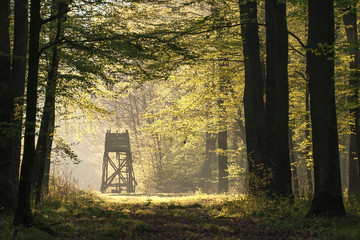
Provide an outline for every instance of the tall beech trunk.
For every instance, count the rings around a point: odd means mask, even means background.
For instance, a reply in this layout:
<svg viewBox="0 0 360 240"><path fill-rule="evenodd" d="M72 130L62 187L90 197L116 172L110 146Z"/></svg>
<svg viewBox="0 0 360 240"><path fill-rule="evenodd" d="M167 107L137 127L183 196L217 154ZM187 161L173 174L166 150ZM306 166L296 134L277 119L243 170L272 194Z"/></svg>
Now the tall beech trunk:
<svg viewBox="0 0 360 240"><path fill-rule="evenodd" d="M306 125L305 136L307 143L305 151L306 155L306 163L305 161L306 169L306 179L308 190L310 195L312 195L314 191L313 186L312 166L311 147L311 133L310 112L310 100L309 85L307 82L306 86L305 99L305 105L306 110L305 119Z"/></svg>
<svg viewBox="0 0 360 240"><path fill-rule="evenodd" d="M49 190L49 178L50 174L51 156L51 149L53 141L53 136L48 136L47 147L45 157L44 175L43 182L43 191L41 191L45 194L47 194ZM49 129L54 129L55 123L55 109L54 107L54 111L51 115L52 117L50 120L50 124Z"/></svg>
<svg viewBox="0 0 360 240"><path fill-rule="evenodd" d="M30 200L32 180L33 166L35 159L35 131L36 115L37 93L38 78L39 58L39 39L41 27L40 4L40 0L31 0L30 17L29 51L29 63L27 87L26 110L25 135L23 159L21 169L17 205L14 220L14 225L30 225L32 222L32 218Z"/></svg>
<svg viewBox="0 0 360 240"><path fill-rule="evenodd" d="M244 111L245 115L246 141L249 177L249 192L255 195L258 190L264 190L264 186L259 181L264 178L265 153L265 121L264 96L264 81L262 65L260 61L260 53L258 29L257 14L257 2L255 1L239 0L240 17L245 69Z"/></svg>
<svg viewBox="0 0 360 240"><path fill-rule="evenodd" d="M309 77L309 66L308 62L309 56L308 57L309 51L306 51L306 59L305 74L306 72L305 79L306 83L305 90L305 122L306 126L305 133L305 139L306 143L305 152L305 161L306 173L305 171L306 178L305 193L308 197L312 197L312 196L314 192L314 188L313 171L312 150L311 148L312 144L311 127L310 110L310 106ZM307 21L305 24L305 29L309 29L308 23ZM306 7L303 8L304 12L305 12L309 9Z"/></svg>
<svg viewBox="0 0 360 240"><path fill-rule="evenodd" d="M11 158L12 152L12 143L13 129L10 127L13 120L13 91L11 77L10 46L9 30L10 22L10 0L2 0L0 3L0 211L4 210L5 212L12 213L15 209L15 188L13 180L13 171Z"/></svg>
<svg viewBox="0 0 360 240"><path fill-rule="evenodd" d="M327 216L341 216L345 214L341 185L338 142L337 124L335 102L334 77L334 9L332 0L313 0L309 2L309 27L308 44L309 50L308 55L308 65L310 84L310 105L313 140L313 149L314 171L315 188L314 195L311 206L307 215L312 216L326 215Z"/></svg>
<svg viewBox="0 0 360 240"><path fill-rule="evenodd" d="M51 67L48 78L46 89L46 95L41 123L38 140L36 147L36 164L39 168L37 172L35 187L36 197L36 205L40 202L42 191L43 183L49 178L44 176L50 174L44 170L49 168L50 159L51 148L53 136L55 116L55 99L56 81L57 69L59 61L57 55L57 46L53 46L53 53Z"/></svg>
<svg viewBox="0 0 360 240"><path fill-rule="evenodd" d="M227 61L225 56L220 56L220 59L224 59L218 64L218 67L220 72L219 85L219 92L220 98L218 99L219 113L219 122L218 122L220 130L218 132L217 137L218 149L220 150L218 156L218 193L224 193L228 192L229 187L228 176L228 162L227 153L228 147L227 145L228 135L226 119L226 108L224 98L228 94L228 90L229 80L225 73L225 69L228 65L228 61ZM220 4L216 4L211 10L215 18L220 18L219 13ZM220 42L223 39L222 30L218 30L218 34L217 37Z"/></svg>
<svg viewBox="0 0 360 240"><path fill-rule="evenodd" d="M227 96L229 93L229 81L228 76L224 75L220 77L220 85L219 89L221 97L218 103L220 111L220 125L221 129L219 133L217 138L218 142L218 149L221 151L218 155L218 193L227 193L229 189L228 168L228 159L227 154L228 146L227 141L228 143L228 129L226 119L226 106L224 106L225 101L223 96ZM221 74L225 71L224 68L229 65L226 60L219 65Z"/></svg>
<svg viewBox="0 0 360 240"><path fill-rule="evenodd" d="M218 156L218 163L219 173L218 178L219 176L218 183L218 192L220 193L224 193L228 192L229 188L228 171L228 160L226 152L227 150L227 138L228 134L227 130L224 130L218 133L218 147L221 151L221 152Z"/></svg>
<svg viewBox="0 0 360 240"><path fill-rule="evenodd" d="M272 174L271 184L270 185L271 193L280 196L286 197L292 195L291 176L291 169L289 153L288 124L289 101L288 88L288 73L287 69L288 63L288 36L286 18L286 4L277 0L265 0L266 38L266 129L266 154Z"/></svg>
<svg viewBox="0 0 360 240"><path fill-rule="evenodd" d="M290 160L291 164L292 182L293 192L294 196L299 196L299 181L297 169L297 156L295 152L293 139L293 132L290 128L289 131L289 142Z"/></svg>
<svg viewBox="0 0 360 240"><path fill-rule="evenodd" d="M14 103L15 107L14 124L14 133L12 153L13 173L14 184L18 187L20 162L21 148L23 111L24 101L24 95L26 72L27 43L28 41L28 0L15 0L14 21L14 44L13 48L12 69L12 79L14 86L13 90L14 92Z"/></svg>
<svg viewBox="0 0 360 240"><path fill-rule="evenodd" d="M43 187L43 183L49 179L47 175L49 174L50 163L50 159L51 148L53 136L55 117L55 103L57 79L57 72L59 63L59 59L58 54L59 48L56 43L52 48L52 52L51 67L48 76L45 101L43 109L43 113L41 123L36 149L36 160L35 165L39 168L36 172L35 181L36 204L40 203L42 192ZM64 2L60 2L53 0L54 13L60 15L64 14L67 10L68 5ZM62 33L62 21L64 21L64 16L57 19L56 33L53 42L55 43L59 41ZM48 186L48 182L44 185Z"/></svg>
<svg viewBox="0 0 360 240"><path fill-rule="evenodd" d="M350 68L351 72L349 82L349 86L351 90L351 94L348 99L350 106L349 110L349 114L351 118L350 128L351 134L350 133L349 154L349 194L354 195L359 195L359 159L359 139L360 135L359 122L359 111L358 92L360 76L359 72L360 62L360 53L358 44L357 17L356 8L350 5L344 9L345 14L343 16L343 20L345 28L347 38L350 45L349 53L351 57Z"/></svg>
<svg viewBox="0 0 360 240"><path fill-rule="evenodd" d="M211 180L212 166L216 161L216 152L215 154L216 148L216 141L217 139L215 134L212 134L206 131L205 142L206 140L205 158L204 162L200 171L200 186L205 192L209 192L211 188Z"/></svg>

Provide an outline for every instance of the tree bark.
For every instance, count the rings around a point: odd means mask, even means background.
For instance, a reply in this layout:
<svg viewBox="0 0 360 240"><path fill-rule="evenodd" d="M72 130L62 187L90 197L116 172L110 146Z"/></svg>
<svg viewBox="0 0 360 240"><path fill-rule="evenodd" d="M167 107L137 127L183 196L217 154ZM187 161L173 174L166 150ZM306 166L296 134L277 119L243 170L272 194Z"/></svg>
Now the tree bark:
<svg viewBox="0 0 360 240"><path fill-rule="evenodd" d="M358 195L359 193L359 142L358 141L360 136L359 121L359 110L358 93L360 74L359 76L360 58L360 53L358 45L357 16L356 9L352 6L348 5L344 10L343 20L345 28L347 38L350 45L349 53L351 57L350 68L351 72L349 82L349 86L351 90L351 94L348 99L350 106L349 110L349 114L351 118L350 129L349 158L349 195Z"/></svg>
<svg viewBox="0 0 360 240"><path fill-rule="evenodd" d="M47 144L45 158L44 156L45 162L44 170L43 187L43 193L46 194L48 193L49 189L49 178L50 174L51 156L51 149L53 141L53 136L50 136L49 134ZM49 129L53 129L54 131L55 123L55 105L51 114L50 112L50 122Z"/></svg>
<svg viewBox="0 0 360 240"><path fill-rule="evenodd" d="M21 149L22 130L23 128L22 123L23 117L24 95L26 72L27 43L28 41L28 0L15 0L14 21L14 42L12 64L12 79L14 86L14 104L15 108L14 115L14 133L12 153L13 173L13 177L15 186L18 186L19 178L20 161Z"/></svg>
<svg viewBox="0 0 360 240"><path fill-rule="evenodd" d="M288 35L286 19L286 4L275 0L265 0L266 38L266 70L267 74L266 79L266 154L272 174L272 177L270 186L272 194L281 197L285 197L292 196L291 177L291 170L289 153L288 124L289 101L288 86L288 73L287 69L288 63Z"/></svg>
<svg viewBox="0 0 360 240"><path fill-rule="evenodd" d="M228 160L226 152L227 150L227 134L228 136L227 130L222 130L222 131L218 133L218 147L221 151L221 152L218 156L218 163L219 173L218 178L219 176L218 183L218 193L227 193L229 189L228 170Z"/></svg>
<svg viewBox="0 0 360 240"><path fill-rule="evenodd" d="M291 168L293 188L293 193L295 197L298 197L299 195L299 182L297 168L297 156L294 149L294 143L292 138L293 134L293 132L290 128L289 130L289 148L290 154Z"/></svg>
<svg viewBox="0 0 360 240"><path fill-rule="evenodd" d="M306 101L305 105L306 111L305 117L306 127L305 133L306 143L305 155L306 153L306 160L305 164L306 168L307 190L308 192L311 197L314 191L313 186L313 176L312 172L313 164L311 154L311 133L310 112L310 101L309 84L306 84L305 101Z"/></svg>
<svg viewBox="0 0 360 240"><path fill-rule="evenodd" d="M264 81L262 67L260 60L260 53L258 29L257 14L257 2L255 1L239 0L241 30L243 45L243 49L245 69L244 111L245 115L246 141L249 178L249 192L254 194L260 190L264 190L264 186L261 186L260 181L264 176L265 152L265 121L264 96Z"/></svg>
<svg viewBox="0 0 360 240"><path fill-rule="evenodd" d="M45 96L45 101L43 109L43 113L41 123L36 149L36 153L35 164L39 169L36 171L35 180L36 204L40 203L42 192L43 182L49 177L45 177L45 170L48 171L50 164L50 159L51 148L53 136L55 116L55 104L58 67L59 63L59 58L58 56L59 46L55 44L52 48L52 52L51 67L48 76ZM63 2L59 2L54 0L52 3L54 9L53 14L61 15L66 12L68 7L67 3ZM57 19L56 33L53 42L58 42L61 36L62 32L62 23L65 19L61 17ZM46 172L46 175L50 173Z"/></svg>
<svg viewBox="0 0 360 240"><path fill-rule="evenodd" d="M9 213L13 212L15 208L15 188L13 180L13 171L11 158L12 150L12 140L13 130L11 126L13 119L14 106L13 97L13 88L11 78L10 47L9 29L10 23L10 0L2 0L0 3L0 208Z"/></svg>
<svg viewBox="0 0 360 240"><path fill-rule="evenodd" d="M314 195L310 209L307 215L312 216L326 215L327 216L343 216L345 213L342 194L340 173L338 139L335 101L334 78L334 44L335 40L334 33L334 9L332 0L313 0L309 2L309 26L308 45L309 49L308 60L310 84L310 105L313 140L313 150L315 190Z"/></svg>
<svg viewBox="0 0 360 240"><path fill-rule="evenodd" d="M216 148L216 135L206 132L205 141L206 141L205 158L205 159L200 172L200 187L201 187L203 191L208 192L211 188L210 184L212 169L212 164L216 162L216 156L215 152Z"/></svg>
<svg viewBox="0 0 360 240"><path fill-rule="evenodd" d="M33 166L35 159L35 131L36 115L37 93L38 78L39 58L39 39L41 27L40 4L40 0L31 0L30 17L29 51L29 63L27 87L26 112L25 133L23 158L20 177L18 197L16 210L14 218L14 225L29 225L32 223L32 219L30 199L32 182Z"/></svg>

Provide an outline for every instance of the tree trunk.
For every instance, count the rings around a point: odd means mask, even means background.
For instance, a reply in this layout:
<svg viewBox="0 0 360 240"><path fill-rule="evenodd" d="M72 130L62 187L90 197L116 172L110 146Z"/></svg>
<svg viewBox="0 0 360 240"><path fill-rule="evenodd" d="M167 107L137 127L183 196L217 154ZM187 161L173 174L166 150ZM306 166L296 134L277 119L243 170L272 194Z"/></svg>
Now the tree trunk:
<svg viewBox="0 0 360 240"><path fill-rule="evenodd" d="M298 197L299 195L299 182L297 168L297 159L296 154L294 148L294 143L292 138L293 134L293 132L290 128L289 130L289 144L290 158L291 164L292 180L293 186L292 184L293 189L293 193L295 197Z"/></svg>
<svg viewBox="0 0 360 240"><path fill-rule="evenodd" d="M27 87L26 112L25 134L24 145L24 151L20 177L18 197L16 210L14 218L14 225L31 225L32 219L30 201L33 167L35 159L35 131L36 115L37 93L38 74L39 62L39 39L41 27L40 6L40 0L31 0L30 17L29 51L29 63Z"/></svg>
<svg viewBox="0 0 360 240"><path fill-rule="evenodd" d="M350 127L351 135L350 133L349 156L349 195L359 195L359 154L358 147L359 145L358 140L360 136L359 121L359 110L358 95L359 81L360 53L358 45L357 26L357 17L356 10L353 6L348 6L344 11L343 20L348 41L351 45L350 46L349 53L351 57L350 67L351 73L349 81L349 86L352 91L350 96L348 100L350 105L349 112L351 119Z"/></svg>
<svg viewBox="0 0 360 240"><path fill-rule="evenodd" d="M48 138L47 142L46 153L44 158L45 162L44 170L43 187L43 193L46 194L48 193L49 187L50 166L51 162L51 149L53 141L53 136L49 135ZM50 118L49 123L50 121L49 129L53 129L54 131L55 121L55 105L54 108L51 110L54 112L50 113Z"/></svg>
<svg viewBox="0 0 360 240"><path fill-rule="evenodd" d="M22 125L23 116L24 96L25 81L26 71L26 65L28 33L28 0L15 0L14 21L14 44L13 48L12 69L12 76L14 96L14 104L15 108L14 117L14 133L12 153L13 173L13 177L15 186L18 186L19 179L20 157L21 153Z"/></svg>
<svg viewBox="0 0 360 240"><path fill-rule="evenodd" d="M53 141L53 133L50 133L46 140L46 152L42 153L44 161L43 172L43 176L42 180L41 191L38 196L35 197L42 197L40 196L44 194L46 195L48 193L49 183L50 168L51 162L51 149ZM55 111L54 111L50 114L49 125L49 129L53 129L54 131L55 115ZM39 200L40 199L36 200L39 201ZM35 183L38 184L40 183Z"/></svg>
<svg viewBox="0 0 360 240"><path fill-rule="evenodd" d="M270 183L271 193L277 196L287 197L292 195L291 178L291 170L289 153L288 124L289 99L288 92L288 73L287 69L288 61L288 38L286 18L286 4L275 0L265 0L266 22L266 70L267 74L266 79L266 153L272 174L271 185Z"/></svg>
<svg viewBox="0 0 360 240"><path fill-rule="evenodd" d="M305 164L306 168L307 190L311 197L314 191L313 186L313 180L312 171L313 165L311 153L311 133L310 112L310 99L309 88L309 84L306 84L306 91L305 96L306 106L306 112L305 116L306 128L305 132L306 144L305 155L306 153L306 160Z"/></svg>
<svg viewBox="0 0 360 240"><path fill-rule="evenodd" d="M226 152L227 150L227 130L224 130L218 133L218 147L221 151L221 152L218 156L219 179L218 180L218 193L227 193L229 189L228 172L228 160Z"/></svg>
<svg viewBox="0 0 360 240"><path fill-rule="evenodd" d="M237 110L237 119L236 119L239 130L240 131L237 131L240 138L243 142L245 145L246 143L246 132L244 123L242 119L242 115L241 108L239 105L239 108Z"/></svg>
<svg viewBox="0 0 360 240"><path fill-rule="evenodd" d="M12 213L15 209L15 188L13 180L13 171L11 158L12 150L12 144L13 129L10 127L13 120L13 114L14 110L13 105L13 92L12 83L10 75L11 74L10 55L10 42L9 35L10 15L9 0L2 0L0 3L0 74L0 147L0 212L3 207L4 212Z"/></svg>
<svg viewBox="0 0 360 240"><path fill-rule="evenodd" d="M241 29L242 35L245 70L244 110L245 114L246 141L249 177L249 192L254 194L259 190L264 190L264 186L261 186L260 181L264 176L265 152L265 121L264 96L264 81L262 67L260 60L260 54L258 28L257 15L257 2L255 1L239 0L240 15Z"/></svg>
<svg viewBox="0 0 360 240"><path fill-rule="evenodd" d="M215 152L216 148L216 135L206 132L205 141L206 141L205 158L205 159L200 172L200 186L205 192L209 192L211 188L210 183L211 185L211 181L212 165L216 160L216 156Z"/></svg>
<svg viewBox="0 0 360 240"><path fill-rule="evenodd" d="M47 166L51 162L47 159L50 157L51 149L52 141L54 129L53 129L55 118L55 100L57 80L57 71L59 63L59 59L58 54L59 48L57 44L52 47L52 55L51 66L50 71L48 75L48 79L46 89L46 95L41 123L38 140L36 148L36 160L35 166L39 167L36 173L35 180L36 204L40 203L42 191L44 180L45 168L47 169L51 166ZM54 14L60 15L66 12L67 8L68 7L66 3L62 2L53 1ZM56 33L53 42L55 43L59 41L62 33L62 21L64 21L63 16L57 19Z"/></svg>
<svg viewBox="0 0 360 240"><path fill-rule="evenodd" d="M308 60L310 84L310 105L313 140L313 151L315 190L314 195L310 209L307 215L312 216L326 215L327 216L341 216L345 214L342 195L340 171L338 141L335 101L334 78L334 9L332 0L313 0L309 2L309 33L308 45L309 49Z"/></svg>

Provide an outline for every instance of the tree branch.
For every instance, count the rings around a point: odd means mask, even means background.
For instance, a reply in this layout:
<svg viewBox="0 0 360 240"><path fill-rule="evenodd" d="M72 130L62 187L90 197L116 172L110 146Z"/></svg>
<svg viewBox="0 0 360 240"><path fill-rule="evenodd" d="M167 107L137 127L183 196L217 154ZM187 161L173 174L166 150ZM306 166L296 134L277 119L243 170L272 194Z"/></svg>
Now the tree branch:
<svg viewBox="0 0 360 240"><path fill-rule="evenodd" d="M289 31L288 32L289 36L290 35L297 40L300 45L304 48L306 48L306 45L302 42L300 38L293 33Z"/></svg>
<svg viewBox="0 0 360 240"><path fill-rule="evenodd" d="M295 71L295 73L299 74L306 82L310 82L309 81L304 73L303 73L299 71Z"/></svg>
<svg viewBox="0 0 360 240"><path fill-rule="evenodd" d="M70 10L68 7L66 10L56 13L58 14L53 15L48 18L41 21L42 26L43 25L47 23L62 17L63 16L69 12Z"/></svg>
<svg viewBox="0 0 360 240"><path fill-rule="evenodd" d="M298 50L294 48L290 43L289 46L291 49L292 50L296 52L301 55L301 56L306 57L306 55L302 53Z"/></svg>
<svg viewBox="0 0 360 240"><path fill-rule="evenodd" d="M46 50L56 45L59 45L65 43L65 38L63 38L59 39L59 40L49 44L40 49L39 52L40 55Z"/></svg>

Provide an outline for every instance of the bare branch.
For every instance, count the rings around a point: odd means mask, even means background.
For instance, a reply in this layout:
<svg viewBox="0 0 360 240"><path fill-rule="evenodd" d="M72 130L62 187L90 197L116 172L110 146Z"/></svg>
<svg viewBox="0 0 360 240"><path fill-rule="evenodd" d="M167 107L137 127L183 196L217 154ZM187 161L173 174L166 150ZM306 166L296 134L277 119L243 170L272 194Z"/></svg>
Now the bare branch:
<svg viewBox="0 0 360 240"><path fill-rule="evenodd" d="M66 10L58 12L57 14L53 15L46 19L42 20L41 24L43 25L47 23L60 18L69 12L70 10L68 7Z"/></svg>
<svg viewBox="0 0 360 240"><path fill-rule="evenodd" d="M306 45L302 42L300 38L293 33L289 31L288 32L289 36L290 35L297 40L300 45L304 48L306 48Z"/></svg>
<svg viewBox="0 0 360 240"><path fill-rule="evenodd" d="M295 73L299 74L306 82L310 82L309 81L305 74L299 71L295 71Z"/></svg>
<svg viewBox="0 0 360 240"><path fill-rule="evenodd" d="M296 52L300 55L304 57L306 57L306 55L301 52L293 47L290 43L289 46L291 49L292 50Z"/></svg>
<svg viewBox="0 0 360 240"><path fill-rule="evenodd" d="M64 42L65 44L65 38L63 38L59 39L59 40L52 43L50 43L39 50L39 54L41 54L46 50L54 46L63 44Z"/></svg>

